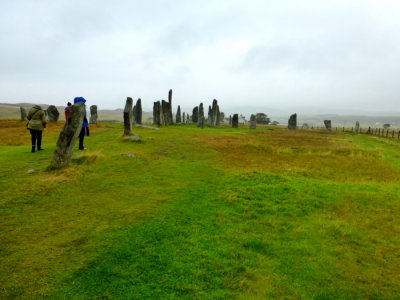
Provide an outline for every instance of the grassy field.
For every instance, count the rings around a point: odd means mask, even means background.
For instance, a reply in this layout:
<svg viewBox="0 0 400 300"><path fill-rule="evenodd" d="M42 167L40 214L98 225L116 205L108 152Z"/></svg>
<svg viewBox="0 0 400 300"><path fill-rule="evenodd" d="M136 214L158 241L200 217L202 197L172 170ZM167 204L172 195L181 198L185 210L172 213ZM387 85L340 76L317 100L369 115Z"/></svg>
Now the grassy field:
<svg viewBox="0 0 400 300"><path fill-rule="evenodd" d="M102 124L92 128L91 136L86 139L87 151L78 153L69 169L49 172L48 167L62 123L49 125L44 134L44 151L30 154L29 137L24 122L0 120L0 299L7 299L331 299L400 299L400 144L399 140L338 132L290 131L281 128L233 129L225 127L200 129L191 125L176 125L156 130L135 127L134 132L142 136L142 142L127 142L122 139L122 124Z"/></svg>

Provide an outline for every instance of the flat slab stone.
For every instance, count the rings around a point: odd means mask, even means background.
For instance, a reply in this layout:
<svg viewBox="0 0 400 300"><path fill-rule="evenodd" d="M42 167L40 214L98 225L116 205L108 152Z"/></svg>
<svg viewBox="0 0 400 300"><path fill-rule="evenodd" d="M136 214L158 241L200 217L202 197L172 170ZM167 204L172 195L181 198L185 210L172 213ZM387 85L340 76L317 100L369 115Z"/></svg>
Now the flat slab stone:
<svg viewBox="0 0 400 300"><path fill-rule="evenodd" d="M156 130L160 130L160 128L155 127L151 126L138 124L139 125L135 125L135 127L144 128Z"/></svg>

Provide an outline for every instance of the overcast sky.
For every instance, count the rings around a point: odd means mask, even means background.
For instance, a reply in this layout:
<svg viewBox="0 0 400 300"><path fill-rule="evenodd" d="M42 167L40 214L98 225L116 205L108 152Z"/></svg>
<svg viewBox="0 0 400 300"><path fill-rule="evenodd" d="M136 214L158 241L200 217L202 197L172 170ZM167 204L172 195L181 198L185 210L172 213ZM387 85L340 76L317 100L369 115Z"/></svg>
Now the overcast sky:
<svg viewBox="0 0 400 300"><path fill-rule="evenodd" d="M400 111L400 1L371 0L293 1L280 0L172 1L123 1L57 0L41 1L0 0L0 102L31 102L61 105L77 96L82 96L100 108L123 108L126 97L141 98L145 110L151 110L153 101L167 98L169 88L174 90L174 106L180 103L185 111L203 101L207 106L214 98L218 99L222 110L257 107L266 110L299 110L326 113L333 111Z"/></svg>

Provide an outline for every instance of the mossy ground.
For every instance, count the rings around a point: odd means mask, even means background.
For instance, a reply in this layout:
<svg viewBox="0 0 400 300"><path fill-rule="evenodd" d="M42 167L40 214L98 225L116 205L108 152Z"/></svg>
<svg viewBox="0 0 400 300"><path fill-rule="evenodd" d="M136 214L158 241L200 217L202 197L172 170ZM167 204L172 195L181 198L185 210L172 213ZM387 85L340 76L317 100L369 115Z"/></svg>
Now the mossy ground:
<svg viewBox="0 0 400 300"><path fill-rule="evenodd" d="M29 153L29 135L22 122L0 121L0 299L48 298L53 299L174 299L398 299L400 284L399 266L400 262L400 144L398 140L343 133L315 131L288 131L284 129L264 127L254 131L247 128L232 129L226 127L200 129L191 125L175 125L157 131L143 128L133 130L143 138L140 143L122 141L122 124L105 124L92 127L92 136L86 139L87 150L66 169L55 171L47 170L61 124L50 124L44 135L45 152ZM30 168L37 172L28 175Z"/></svg>

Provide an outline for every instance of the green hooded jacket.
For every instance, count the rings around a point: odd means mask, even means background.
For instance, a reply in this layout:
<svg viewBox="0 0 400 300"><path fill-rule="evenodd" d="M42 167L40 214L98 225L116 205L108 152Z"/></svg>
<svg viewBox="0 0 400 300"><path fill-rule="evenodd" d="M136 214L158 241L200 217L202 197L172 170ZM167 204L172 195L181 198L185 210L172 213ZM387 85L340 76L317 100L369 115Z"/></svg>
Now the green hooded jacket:
<svg viewBox="0 0 400 300"><path fill-rule="evenodd" d="M40 105L35 105L30 109L28 113L27 118L29 120L27 128L30 129L38 130L42 131L46 125L46 118L43 110Z"/></svg>

